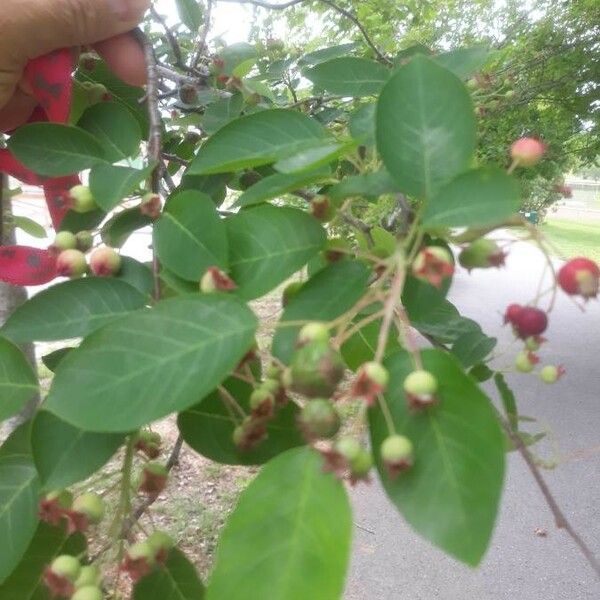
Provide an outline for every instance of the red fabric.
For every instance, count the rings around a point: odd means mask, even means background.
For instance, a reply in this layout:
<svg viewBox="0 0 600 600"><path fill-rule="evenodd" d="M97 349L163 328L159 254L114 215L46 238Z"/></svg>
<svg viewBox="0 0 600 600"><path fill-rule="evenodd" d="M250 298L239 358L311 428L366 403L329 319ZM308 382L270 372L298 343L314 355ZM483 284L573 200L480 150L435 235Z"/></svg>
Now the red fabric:
<svg viewBox="0 0 600 600"><path fill-rule="evenodd" d="M0 251L0 279L14 285L40 285L48 282L57 277L56 262L56 257L51 251L23 246L1 246Z"/></svg>
<svg viewBox="0 0 600 600"><path fill-rule="evenodd" d="M30 87L33 95L40 103L28 121L32 122L47 121L61 123L67 123L70 112L73 86L72 77L74 66L74 55L72 49L61 49L29 62L24 73L24 80ZM18 246L0 247L0 280L16 285L40 285L50 281L56 277L56 258L50 251ZM54 227L58 229L68 209L64 204L63 198L70 188L81 183L77 175L58 178L45 178L34 173L21 164L8 150L0 150L0 171L9 175L28 185L43 186L47 205Z"/></svg>

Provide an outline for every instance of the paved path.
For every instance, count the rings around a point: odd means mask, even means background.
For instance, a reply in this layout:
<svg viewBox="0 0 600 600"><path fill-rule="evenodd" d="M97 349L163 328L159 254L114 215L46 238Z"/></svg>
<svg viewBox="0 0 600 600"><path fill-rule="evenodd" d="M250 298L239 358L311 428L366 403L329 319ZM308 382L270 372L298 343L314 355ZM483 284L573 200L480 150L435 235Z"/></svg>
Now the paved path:
<svg viewBox="0 0 600 600"><path fill-rule="evenodd" d="M353 559L345 599L350 600L589 600L600 598L600 584L568 536L554 527L551 515L520 457L511 453L500 517L490 549L479 569L473 570L454 561L413 533L396 512L378 485L359 487L354 494L355 522L374 533L356 528ZM568 456L579 450L597 447L595 453L585 459L569 460L552 471L545 471L545 476L561 506L594 551L600 555L600 302L590 302L584 315L562 294L555 308L547 334L550 340L541 355L550 362L563 363L569 369L566 377L553 386L545 386L535 377L515 374L508 379L520 387L518 400L521 413L538 417L542 428L549 428L562 456ZM509 364L517 347L511 347L511 333L500 327L500 313L509 302L525 302L534 295L542 262L535 248L525 244L517 244L513 248L505 270L457 276L451 297L463 314L479 321L487 333L499 337L499 349L509 349L497 364ZM547 537L535 536L536 528L547 529Z"/></svg>

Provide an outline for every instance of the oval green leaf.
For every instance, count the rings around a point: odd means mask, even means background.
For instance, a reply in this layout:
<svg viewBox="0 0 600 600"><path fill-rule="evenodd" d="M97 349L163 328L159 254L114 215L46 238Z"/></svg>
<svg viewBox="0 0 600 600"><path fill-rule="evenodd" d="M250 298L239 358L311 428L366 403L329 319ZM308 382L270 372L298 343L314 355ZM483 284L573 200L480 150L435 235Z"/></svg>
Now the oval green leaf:
<svg viewBox="0 0 600 600"><path fill-rule="evenodd" d="M236 119L223 127L203 145L188 170L188 174L207 174L225 172L272 163L312 146L317 142L328 138L329 134L318 122L296 111L281 109L263 111Z"/></svg>
<svg viewBox="0 0 600 600"><path fill-rule="evenodd" d="M150 217L141 213L139 207L133 207L128 209L123 210L112 217L104 224L100 232L102 240L106 245L116 248L123 246L133 232L150 225L154 222Z"/></svg>
<svg viewBox="0 0 600 600"><path fill-rule="evenodd" d="M65 554L76 556L83 553L86 548L86 539L80 532L69 536L65 527L59 527L40 522L30 543L21 561L5 582L0 587L0 597L4 600L50 600L50 594L43 581L43 575L46 568L57 556Z"/></svg>
<svg viewBox="0 0 600 600"><path fill-rule="evenodd" d="M174 412L184 410L212 391L238 363L253 344L256 321L254 314L236 298L216 294L204 296L187 296L161 301L154 308L135 312L123 319L110 323L84 340L80 347L68 354L59 365L45 407L62 419L86 431L127 432Z"/></svg>
<svg viewBox="0 0 600 600"><path fill-rule="evenodd" d="M316 86L330 93L345 96L361 97L378 94L384 84L390 76L390 70L380 63L369 59L346 56L333 59L303 70L303 75Z"/></svg>
<svg viewBox="0 0 600 600"><path fill-rule="evenodd" d="M439 404L425 411L412 411L408 406L402 385L405 378L415 368L409 353L399 353L384 361L391 375L385 400L397 432L408 437L414 445L415 456L413 468L391 480L381 460L378 449L389 433L382 411L378 408L371 409L369 416L372 446L376 451L376 462L385 491L406 520L416 531L454 557L472 566L480 562L489 544L497 514L504 476L504 440L492 403L464 371L454 356L439 350L426 350L421 353L425 369L437 376Z"/></svg>
<svg viewBox="0 0 600 600"><path fill-rule="evenodd" d="M133 600L203 600L205 589L195 567L179 549L173 547L170 551L165 563L152 571L149 575L140 580L134 587Z"/></svg>
<svg viewBox="0 0 600 600"><path fill-rule="evenodd" d="M97 165L91 169L89 180L91 191L97 203L104 211L109 212L123 200L130 196L134 191L150 174L154 167L152 165L140 170L128 167L108 165Z"/></svg>
<svg viewBox="0 0 600 600"><path fill-rule="evenodd" d="M30 363L18 347L0 336L0 422L18 413L38 391L38 381Z"/></svg>
<svg viewBox="0 0 600 600"><path fill-rule="evenodd" d="M258 476L243 493L223 532L217 552L216 563L207 591L207 600L247 600L249 589L252 597L273 600L338 600L342 595L350 548L352 526L350 505L343 484L330 474L323 473L321 456L311 449L295 449L284 453L267 464Z"/></svg>
<svg viewBox="0 0 600 600"><path fill-rule="evenodd" d="M418 198L430 198L445 184L468 167L474 152L476 140L476 123L471 99L465 87L456 76L423 55L417 55L407 64L399 68L382 90L376 112L376 134L377 146L387 170L398 182L400 190Z"/></svg>
<svg viewBox="0 0 600 600"><path fill-rule="evenodd" d="M4 582L21 560L35 533L38 522L38 499L40 487L37 473L29 449L29 425L24 425L15 431L0 449L0 519L0 538L2 542L2 552L0 552L0 584Z"/></svg>
<svg viewBox="0 0 600 600"><path fill-rule="evenodd" d="M311 215L297 209L264 205L241 212L229 218L225 222L229 244L229 261L230 275L238 286L237 293L246 300L262 296L284 281L308 262L325 244L326 234L323 228Z"/></svg>
<svg viewBox="0 0 600 600"><path fill-rule="evenodd" d="M166 267L184 279L198 282L208 267L215 266L226 270L228 257L227 235L224 223L220 217L211 198L202 192L184 191L176 194L168 201L162 215L154 227L154 240L159 258Z"/></svg>
<svg viewBox="0 0 600 600"><path fill-rule="evenodd" d="M214 391L197 405L180 414L178 418L178 427L186 443L197 452L205 457L222 464L239 465L255 465L262 464L285 451L305 443L297 426L298 409L292 401L279 410L276 417L267 423L268 438L250 451L240 451L233 442L232 438L235 427L239 424L218 391ZM235 378L230 378L223 384L244 410L249 413L249 397L253 390L252 386Z"/></svg>
<svg viewBox="0 0 600 600"><path fill-rule="evenodd" d="M309 281L305 283L297 294L286 308L280 320L280 325L273 340L273 355L285 363L289 361L293 352L295 342L300 326L284 326L286 321L300 321L311 320L327 322L338 317L353 307L364 294L371 271L362 263L347 260L332 264L316 273Z"/></svg>
<svg viewBox="0 0 600 600"><path fill-rule="evenodd" d="M89 132L104 149L104 156L108 162L117 162L138 154L140 150L141 132L138 122L127 108L115 102L100 102L87 109L78 123L79 127Z"/></svg>
<svg viewBox="0 0 600 600"><path fill-rule="evenodd" d="M8 147L17 159L34 172L43 176L58 177L65 176L80 172L106 160L106 156L103 147L91 134L84 130L76 127L52 123L35 123L20 127L11 137L8 143Z"/></svg>
<svg viewBox="0 0 600 600"><path fill-rule="evenodd" d="M33 458L44 489L48 491L66 488L87 478L98 470L113 456L124 440L124 434L96 433L83 431L63 421L48 411L42 410L34 417L31 434L31 441Z"/></svg>
<svg viewBox="0 0 600 600"><path fill-rule="evenodd" d="M495 167L482 167L462 174L457 177L439 191L426 205L423 216L423 224L428 227L483 227L500 223L518 211L521 202L520 191L517 181L505 172Z"/></svg>
<svg viewBox="0 0 600 600"><path fill-rule="evenodd" d="M112 278L89 277L65 282L53 286L34 296L14 311L2 329L3 335L16 342L60 340L84 336L112 321L144 306L147 298L128 283Z"/></svg>

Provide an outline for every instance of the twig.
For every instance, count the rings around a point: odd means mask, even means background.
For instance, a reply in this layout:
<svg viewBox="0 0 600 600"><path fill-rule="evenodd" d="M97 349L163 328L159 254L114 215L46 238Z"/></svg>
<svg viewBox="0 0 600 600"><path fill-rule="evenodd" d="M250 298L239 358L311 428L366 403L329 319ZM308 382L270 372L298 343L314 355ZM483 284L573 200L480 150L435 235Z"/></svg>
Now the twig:
<svg viewBox="0 0 600 600"><path fill-rule="evenodd" d="M207 6L204 19L203 27L198 40L196 44L195 51L192 55L191 68L195 69L200 61L202 55L207 49L206 43L211 24L213 4L213 0L207 0Z"/></svg>
<svg viewBox="0 0 600 600"><path fill-rule="evenodd" d="M174 154L171 154L164 152L161 153L163 159L169 162L173 162L185 167L189 166L190 162L189 160L186 160Z"/></svg>
<svg viewBox="0 0 600 600"><path fill-rule="evenodd" d="M500 422L506 433L523 458L527 465L554 517L557 528L565 530L570 536L579 548L583 555L598 577L600 578L600 563L591 550L582 538L574 529L558 505L547 484L541 474L535 462L520 436L514 432L507 422L501 417Z"/></svg>
<svg viewBox="0 0 600 600"><path fill-rule="evenodd" d="M405 278L405 271L404 266L399 261L389 290L387 299L385 303L382 324L379 333L377 347L374 360L380 363L384 356L389 336L391 326L396 306L398 302L401 293Z"/></svg>
<svg viewBox="0 0 600 600"><path fill-rule="evenodd" d="M171 48L175 59L174 63L178 68L187 69L183 59L181 48L177 39L166 22L162 15L157 12L154 6L150 6L151 16L163 27L167 41Z"/></svg>
<svg viewBox="0 0 600 600"><path fill-rule="evenodd" d="M163 167L161 159L162 145L162 122L160 113L158 95L159 97L157 62L153 47L145 34L138 29L136 34L143 47L146 62L147 76L146 101L148 110L149 124L148 155L149 161L155 165L150 177L150 188L153 193L159 194ZM159 273L160 266L156 252L153 247L152 271L154 284L152 297L154 302L159 302L161 293Z"/></svg>
<svg viewBox="0 0 600 600"><path fill-rule="evenodd" d="M366 43L373 51L380 61L388 65L393 64L391 60L380 51L370 37L365 28L354 14L336 4L331 0L318 0L351 21L359 30L364 38ZM307 1L308 0L293 0L280 4L272 4L263 0L216 0L223 2L233 2L241 4L249 4L271 10L282 10Z"/></svg>
<svg viewBox="0 0 600 600"><path fill-rule="evenodd" d="M355 217L347 210L340 210L338 213L345 222L363 233L367 241L368 247L370 248L374 246L374 240L371 233L372 227Z"/></svg>

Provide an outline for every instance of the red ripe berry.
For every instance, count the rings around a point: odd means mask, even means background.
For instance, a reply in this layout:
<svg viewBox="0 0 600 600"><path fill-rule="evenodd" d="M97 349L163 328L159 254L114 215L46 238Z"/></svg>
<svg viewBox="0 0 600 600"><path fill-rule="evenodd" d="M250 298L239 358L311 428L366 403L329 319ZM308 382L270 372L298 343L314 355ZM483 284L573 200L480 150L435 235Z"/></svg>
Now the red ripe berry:
<svg viewBox="0 0 600 600"><path fill-rule="evenodd" d="M508 306L505 312L504 317L504 324L510 323L513 325L515 325L523 309L521 305L514 303Z"/></svg>
<svg viewBox="0 0 600 600"><path fill-rule="evenodd" d="M593 261L584 257L579 257L571 260L561 267L558 274L558 282L563 291L570 295L580 295L586 299L597 296L600 285L600 269L597 264Z"/></svg>
<svg viewBox="0 0 600 600"><path fill-rule="evenodd" d="M523 307L513 324L516 333L520 338L525 339L531 336L541 335L546 330L548 323L548 319L547 315L543 310L533 307Z"/></svg>
<svg viewBox="0 0 600 600"><path fill-rule="evenodd" d="M538 139L526 137L523 137L514 142L511 147L511 157L519 166L528 167L534 166L536 164L540 161L546 150L546 145Z"/></svg>

